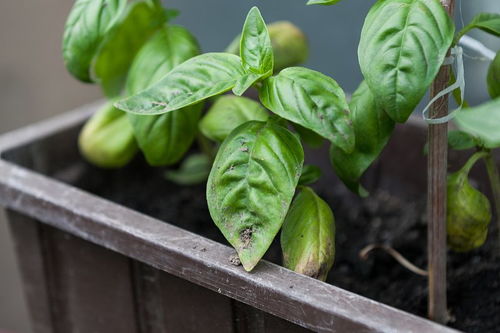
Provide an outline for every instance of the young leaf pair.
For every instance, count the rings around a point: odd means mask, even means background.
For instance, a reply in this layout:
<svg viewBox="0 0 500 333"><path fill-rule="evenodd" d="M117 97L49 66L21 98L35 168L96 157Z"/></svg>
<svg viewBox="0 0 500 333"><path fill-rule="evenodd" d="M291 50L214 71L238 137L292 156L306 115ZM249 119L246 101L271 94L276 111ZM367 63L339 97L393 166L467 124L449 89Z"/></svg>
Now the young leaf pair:
<svg viewBox="0 0 500 333"><path fill-rule="evenodd" d="M302 235L318 235L317 228L323 230L322 237L327 237L328 241L319 241L309 246L298 247L299 242L309 241L309 237L295 237L293 241L285 236L284 248L285 256L292 267L323 279L333 262L333 215L326 204L308 189L302 189L296 201L292 202L303 169L304 153L299 138L286 128L283 118L296 123L328 139L345 151L353 150L354 144L354 134L350 125L349 109L343 92L334 80L317 72L303 68L286 68L274 77L274 58L272 45L266 25L256 7L249 12L242 31L240 43L240 56L224 53L208 53L193 58L175 67L156 84L147 89L115 104L121 109L135 115L160 115L175 112L231 90L238 96L251 86L257 86L262 104L277 115L269 118L266 111L254 102L235 97L221 97L201 122L200 127L203 133L216 140L224 140L218 151L207 183L207 200L212 218L224 235L237 251L244 268L251 271L267 250L286 219L285 227L294 230L297 223L301 224ZM313 207L321 207L321 213L312 209L298 220L296 212L287 216L290 206L306 206L303 201L313 201ZM290 252L292 248L303 248L303 251ZM228 113L228 109L239 111L234 114ZM311 259L315 264L306 265ZM313 273L312 266L319 270ZM227 119L223 114L232 115ZM284 235L290 234L284 229Z"/></svg>

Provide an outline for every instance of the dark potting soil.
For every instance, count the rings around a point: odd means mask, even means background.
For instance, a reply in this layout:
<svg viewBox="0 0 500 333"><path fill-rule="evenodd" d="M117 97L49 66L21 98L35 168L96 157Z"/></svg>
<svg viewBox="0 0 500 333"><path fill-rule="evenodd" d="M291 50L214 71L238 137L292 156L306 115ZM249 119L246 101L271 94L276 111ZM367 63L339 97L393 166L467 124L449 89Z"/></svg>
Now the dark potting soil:
<svg viewBox="0 0 500 333"><path fill-rule="evenodd" d="M341 184L328 191L318 192L332 207L336 220L336 255L335 264L328 277L328 283L409 312L425 317L426 313L427 285L426 278L410 272L385 253L375 250L366 261L360 260L359 251L369 244L383 244L390 245L418 267L426 268L426 240L425 199L416 200L397 197L381 190L375 192L367 199L353 198ZM222 243L228 244L210 218L205 198L205 184L193 186L179 186L163 179L164 168L149 168L141 158L137 158L131 165L120 170L101 170L82 162L70 172L73 184L85 190L151 216ZM449 252L448 275L448 298L450 311L454 319L449 326L468 332L498 332L500 328L500 261L493 258L494 233L491 233L486 245L479 249L465 254ZM277 264L281 264L281 250L276 240L264 258ZM68 177L68 172L59 175L62 180Z"/></svg>

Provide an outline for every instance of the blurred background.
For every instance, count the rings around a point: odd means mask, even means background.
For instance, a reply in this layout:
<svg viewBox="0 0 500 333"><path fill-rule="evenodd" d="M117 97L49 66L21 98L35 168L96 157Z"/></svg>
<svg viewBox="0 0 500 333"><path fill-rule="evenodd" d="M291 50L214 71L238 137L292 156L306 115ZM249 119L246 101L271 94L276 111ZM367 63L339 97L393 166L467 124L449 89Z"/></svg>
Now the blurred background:
<svg viewBox="0 0 500 333"><path fill-rule="evenodd" d="M69 110L82 104L99 98L101 94L98 88L79 83L67 74L60 55L60 46L64 23L74 1L68 0L47 0L41 1L15 0L1 0L0 5L0 133L8 131ZM348 92L352 92L361 80L356 51L363 20L374 0L354 0L341 2L337 5L328 7L316 6L305 6L306 0L169 0L167 6L181 10L181 14L174 22L188 27L199 40L204 51L222 51L240 31L247 12L251 6L258 5L266 21L289 20L299 26L308 35L311 51L307 67L321 71L333 77ZM31 332L12 245L4 217L0 210L0 330L23 333ZM488 99L485 82L488 62L475 59L475 53L466 50L466 76L467 80L466 97L471 104L478 104ZM456 18L458 26L462 27L462 21L469 22L474 15L483 11L500 12L499 0L458 0ZM500 40L474 30L470 36L477 38L494 51L500 50Z"/></svg>

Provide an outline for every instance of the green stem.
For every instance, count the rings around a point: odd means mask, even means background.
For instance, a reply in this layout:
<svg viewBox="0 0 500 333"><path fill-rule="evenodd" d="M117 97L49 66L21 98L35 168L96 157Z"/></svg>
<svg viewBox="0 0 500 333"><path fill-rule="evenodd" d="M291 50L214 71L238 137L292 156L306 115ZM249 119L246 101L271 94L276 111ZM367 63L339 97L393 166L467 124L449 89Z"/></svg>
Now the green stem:
<svg viewBox="0 0 500 333"><path fill-rule="evenodd" d="M496 255L500 257L500 174L495 162L493 155L491 151L487 151L484 159L486 166L493 194L494 203L496 215L498 236L497 243L498 241Z"/></svg>
<svg viewBox="0 0 500 333"><path fill-rule="evenodd" d="M478 160L482 158L486 159L489 154L487 151L479 151L475 153L474 153L465 164L462 169L464 171L468 174L469 174L472 167L476 164Z"/></svg>

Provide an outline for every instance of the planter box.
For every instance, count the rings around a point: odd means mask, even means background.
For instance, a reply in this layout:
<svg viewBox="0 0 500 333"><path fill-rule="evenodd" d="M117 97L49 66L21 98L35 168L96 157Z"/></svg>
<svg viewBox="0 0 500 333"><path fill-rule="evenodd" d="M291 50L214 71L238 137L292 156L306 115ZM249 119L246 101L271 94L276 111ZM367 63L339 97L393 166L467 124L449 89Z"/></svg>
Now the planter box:
<svg viewBox="0 0 500 333"><path fill-rule="evenodd" d="M263 260L251 274L231 264L228 259L234 253L231 248L98 197L69 185L76 172L75 161L80 161L76 140L81 124L100 104L96 103L52 119L6 134L0 138L0 204L6 208L24 282L24 287L35 332L295 332L310 330L325 332L449 332L453 330L319 281L298 274ZM368 182L376 181L381 186L408 193L421 193L425 188L425 173L421 171L408 173L407 170L425 170L425 160L418 149L408 149L404 142L423 143L422 126L411 123L397 129L396 136L385 152L386 157L367 177ZM338 182L329 172L322 184L332 186Z"/></svg>

